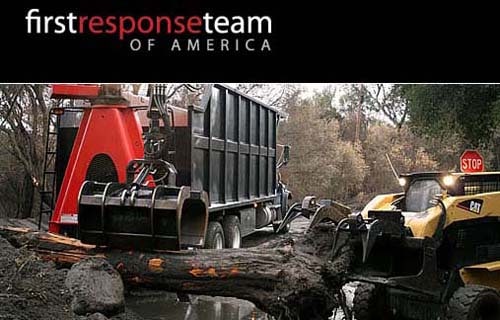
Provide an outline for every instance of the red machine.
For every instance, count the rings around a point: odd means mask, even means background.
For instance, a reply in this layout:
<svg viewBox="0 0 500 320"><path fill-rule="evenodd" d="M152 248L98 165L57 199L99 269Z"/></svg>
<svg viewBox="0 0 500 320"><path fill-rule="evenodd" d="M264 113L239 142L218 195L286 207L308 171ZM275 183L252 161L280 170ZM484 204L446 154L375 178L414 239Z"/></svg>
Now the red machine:
<svg viewBox="0 0 500 320"><path fill-rule="evenodd" d="M126 168L131 160L143 158L144 152L142 133L142 128L148 126L144 108L148 103L148 98L130 95L126 99L119 93L119 89L114 86L84 85L52 85L52 98L77 99L89 99L91 103L90 107L83 108L83 115L73 145L65 170L55 206L49 225L49 231L62 234L75 235L78 221L78 197L83 183L87 180L94 180L106 182L115 182L126 183ZM186 126L186 111L175 109L176 126Z"/></svg>
<svg viewBox="0 0 500 320"><path fill-rule="evenodd" d="M57 233L67 232L77 224L78 196L81 186L85 180L90 180L98 172L104 170L112 170L117 182L125 182L125 171L118 168L125 168L132 159L140 158L143 154L142 131L135 117L134 110L129 108L125 99L113 98L94 100L92 106L84 110L83 117L74 144L73 151L69 159L53 215L49 224L49 231ZM52 97L63 97L96 99L98 86L63 86L59 85L53 87Z"/></svg>

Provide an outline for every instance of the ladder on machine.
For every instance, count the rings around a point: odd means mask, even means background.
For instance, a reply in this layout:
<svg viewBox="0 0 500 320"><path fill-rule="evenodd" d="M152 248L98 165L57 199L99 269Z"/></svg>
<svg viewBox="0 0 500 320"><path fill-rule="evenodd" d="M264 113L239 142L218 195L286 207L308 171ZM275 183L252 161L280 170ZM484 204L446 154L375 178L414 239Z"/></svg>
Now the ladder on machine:
<svg viewBox="0 0 500 320"><path fill-rule="evenodd" d="M38 225L38 229L41 230L43 215L46 214L51 215L54 209L56 193L56 172L55 168L57 144L57 137L60 119L56 110L61 110L60 106L59 108L51 108L48 117L48 126L45 139L45 152L43 166L43 173L40 188L40 205Z"/></svg>

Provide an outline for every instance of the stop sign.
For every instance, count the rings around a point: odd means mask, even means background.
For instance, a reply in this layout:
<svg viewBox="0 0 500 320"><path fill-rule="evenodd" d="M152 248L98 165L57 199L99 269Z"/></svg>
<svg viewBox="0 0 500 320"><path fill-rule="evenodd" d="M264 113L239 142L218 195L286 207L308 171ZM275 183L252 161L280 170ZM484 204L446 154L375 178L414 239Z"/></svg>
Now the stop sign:
<svg viewBox="0 0 500 320"><path fill-rule="evenodd" d="M461 156L460 159L460 167L462 172L467 173L480 172L484 171L484 162L483 158L479 152L475 150L465 150Z"/></svg>

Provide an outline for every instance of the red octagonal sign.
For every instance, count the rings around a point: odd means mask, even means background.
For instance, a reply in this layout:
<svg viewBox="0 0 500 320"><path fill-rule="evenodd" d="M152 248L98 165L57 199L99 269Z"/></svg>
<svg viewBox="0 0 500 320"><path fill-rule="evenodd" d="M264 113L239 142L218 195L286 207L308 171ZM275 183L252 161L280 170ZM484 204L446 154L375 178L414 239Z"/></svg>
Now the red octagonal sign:
<svg viewBox="0 0 500 320"><path fill-rule="evenodd" d="M483 172L484 170L484 162L483 158L479 152L475 150L465 150L461 156L460 159L460 165L461 171L466 173Z"/></svg>

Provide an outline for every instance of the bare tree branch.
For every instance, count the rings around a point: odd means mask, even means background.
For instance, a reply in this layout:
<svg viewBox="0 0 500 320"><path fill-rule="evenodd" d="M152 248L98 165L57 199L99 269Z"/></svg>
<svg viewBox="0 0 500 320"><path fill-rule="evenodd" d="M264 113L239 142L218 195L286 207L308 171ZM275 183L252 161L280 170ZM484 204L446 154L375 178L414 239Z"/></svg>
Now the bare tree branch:
<svg viewBox="0 0 500 320"><path fill-rule="evenodd" d="M43 158L44 152L42 148L48 126L48 110L46 85L34 84L10 85L0 85L0 139L5 145L6 155L14 158L18 165L14 167L16 180L9 182L16 186L17 192L10 191L14 200L18 202L19 212L23 218L32 214L34 191L37 186L35 182L41 180Z"/></svg>

